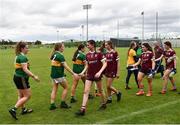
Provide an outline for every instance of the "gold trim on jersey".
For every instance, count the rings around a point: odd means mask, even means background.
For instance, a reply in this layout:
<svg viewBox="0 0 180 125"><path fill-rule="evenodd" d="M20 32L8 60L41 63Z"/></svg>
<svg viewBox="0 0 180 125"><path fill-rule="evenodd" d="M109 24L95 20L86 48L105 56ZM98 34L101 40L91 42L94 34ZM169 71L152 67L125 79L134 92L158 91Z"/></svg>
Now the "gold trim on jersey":
<svg viewBox="0 0 180 125"><path fill-rule="evenodd" d="M77 59L76 61L73 61L73 64L84 65L84 62L81 60Z"/></svg>
<svg viewBox="0 0 180 125"><path fill-rule="evenodd" d="M62 66L62 64L58 61L52 60L51 62L51 66Z"/></svg>
<svg viewBox="0 0 180 125"><path fill-rule="evenodd" d="M22 65L19 63L15 63L15 68L17 69L22 68Z"/></svg>

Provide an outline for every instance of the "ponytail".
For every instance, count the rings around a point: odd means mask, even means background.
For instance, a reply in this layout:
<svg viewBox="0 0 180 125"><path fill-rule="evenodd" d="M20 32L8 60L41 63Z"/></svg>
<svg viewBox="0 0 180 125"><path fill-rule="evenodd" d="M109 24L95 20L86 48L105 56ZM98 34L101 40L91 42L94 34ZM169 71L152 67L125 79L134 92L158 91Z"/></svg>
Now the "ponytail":
<svg viewBox="0 0 180 125"><path fill-rule="evenodd" d="M134 45L135 47L135 42L133 40L130 44L130 46L127 53L127 57L129 54L130 49L131 50Z"/></svg>
<svg viewBox="0 0 180 125"><path fill-rule="evenodd" d="M78 48L75 52L73 56L72 61L75 61L79 51L85 47L83 44L80 44L78 47Z"/></svg>
<svg viewBox="0 0 180 125"><path fill-rule="evenodd" d="M51 53L50 58L50 60L55 52L56 51L60 51L58 50L62 47L63 43L56 43Z"/></svg>

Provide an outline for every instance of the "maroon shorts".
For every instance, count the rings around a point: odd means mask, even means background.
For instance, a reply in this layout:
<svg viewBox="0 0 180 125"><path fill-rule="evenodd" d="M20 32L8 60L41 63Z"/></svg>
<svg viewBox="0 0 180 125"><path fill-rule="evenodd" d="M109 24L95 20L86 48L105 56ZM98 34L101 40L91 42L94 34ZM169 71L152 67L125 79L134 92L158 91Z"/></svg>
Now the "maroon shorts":
<svg viewBox="0 0 180 125"><path fill-rule="evenodd" d="M175 67L171 65L167 66L166 64L166 71L168 69L169 70L173 70L174 68Z"/></svg>
<svg viewBox="0 0 180 125"><path fill-rule="evenodd" d="M93 81L95 81L96 82L101 80L102 76L102 74L99 78L95 78L97 77L87 75L86 80Z"/></svg>
<svg viewBox="0 0 180 125"><path fill-rule="evenodd" d="M151 69L145 69L141 68L139 72L141 72L145 74L145 75L149 75L151 73Z"/></svg>
<svg viewBox="0 0 180 125"><path fill-rule="evenodd" d="M106 77L111 78L115 78L116 77L116 73L113 72L109 73L106 72L105 75Z"/></svg>

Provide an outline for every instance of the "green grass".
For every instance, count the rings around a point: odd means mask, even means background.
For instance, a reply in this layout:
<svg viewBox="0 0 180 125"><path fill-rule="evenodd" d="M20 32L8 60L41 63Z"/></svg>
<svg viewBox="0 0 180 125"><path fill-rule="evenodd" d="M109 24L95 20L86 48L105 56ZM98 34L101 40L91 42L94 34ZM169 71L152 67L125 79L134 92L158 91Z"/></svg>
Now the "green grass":
<svg viewBox="0 0 180 125"><path fill-rule="evenodd" d="M49 111L49 105L51 89L52 85L50 77L50 64L49 55L52 50L45 48L39 49L31 49L28 55L30 61L31 67L31 71L39 76L41 80L40 84L35 82L31 79L30 81L32 90L32 97L26 106L33 109L35 111L31 114L22 116L19 109L18 114L18 118L20 119L16 121L9 115L8 110L10 108L14 105L17 99L17 92L14 84L12 80L13 75L14 71L14 50L0 50L0 111L0 123L23 124L32 123L36 124L65 123L100 123L105 121L111 119L111 123L121 123L136 124L153 123L160 124L174 123L172 124L179 123L180 125L180 96L176 92L172 92L168 91L167 95L160 95L157 93L161 90L162 84L162 79L160 79L160 74L157 75L153 81L153 97L144 97L146 96L139 97L135 96L137 89L136 85L134 81L134 77L132 76L130 81L130 85L132 89L128 91L124 89L125 84L126 70L126 56L127 48L122 48L118 49L120 57L120 78L114 81L114 86L122 91L123 95L122 101L117 104L115 95L113 98L113 103L109 105L105 111L97 111L100 101L99 97L89 101L86 115L84 117L80 118L75 117L74 113L80 108L82 100L83 86L82 82L79 83L77 90L77 97L78 101L76 104L72 104L72 108L70 110L58 109L54 111ZM71 59L75 48L66 48L64 54L68 64L72 67ZM68 103L70 99L70 89L72 82L72 78L70 74L66 73L69 84ZM56 102L59 106L62 89L63 88L59 87L58 98L57 96ZM179 90L180 89L179 85L180 81L180 76L179 72L176 76L176 82ZM163 107L159 108L151 109L157 106L160 106L167 103L173 102L178 101L173 104L167 105ZM176 49L176 53L180 58L180 49ZM147 90L147 82L145 78L144 83L146 92ZM136 114L132 115L133 112L141 112ZM117 117L121 118L113 120L112 119ZM179 60L177 66L180 66ZM169 84L168 89L172 86ZM103 80L104 86L105 88L105 83ZM146 113L142 111L147 110Z"/></svg>

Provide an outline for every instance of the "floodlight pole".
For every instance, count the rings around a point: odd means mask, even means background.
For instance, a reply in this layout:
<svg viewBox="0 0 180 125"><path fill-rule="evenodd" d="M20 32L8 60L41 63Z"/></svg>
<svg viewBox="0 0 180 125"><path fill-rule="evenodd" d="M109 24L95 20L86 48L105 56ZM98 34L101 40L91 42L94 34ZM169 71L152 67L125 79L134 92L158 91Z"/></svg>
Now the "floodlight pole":
<svg viewBox="0 0 180 125"><path fill-rule="evenodd" d="M156 12L156 42L158 39L158 12Z"/></svg>
<svg viewBox="0 0 180 125"><path fill-rule="evenodd" d="M144 40L144 11L141 13L142 17L142 43Z"/></svg>
<svg viewBox="0 0 180 125"><path fill-rule="evenodd" d="M91 4L85 4L87 5L83 5L83 9L87 10L86 13L86 19L87 17L86 21L87 25L86 23L87 26L87 30L86 33L87 37L86 35L86 41L88 41L88 10L91 9Z"/></svg>
<svg viewBox="0 0 180 125"><path fill-rule="evenodd" d="M81 25L82 31L82 41L84 41L84 25Z"/></svg>
<svg viewBox="0 0 180 125"><path fill-rule="evenodd" d="M59 42L59 30L57 30L57 42Z"/></svg>

